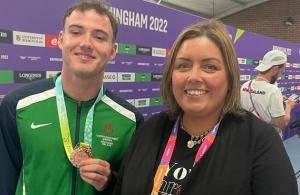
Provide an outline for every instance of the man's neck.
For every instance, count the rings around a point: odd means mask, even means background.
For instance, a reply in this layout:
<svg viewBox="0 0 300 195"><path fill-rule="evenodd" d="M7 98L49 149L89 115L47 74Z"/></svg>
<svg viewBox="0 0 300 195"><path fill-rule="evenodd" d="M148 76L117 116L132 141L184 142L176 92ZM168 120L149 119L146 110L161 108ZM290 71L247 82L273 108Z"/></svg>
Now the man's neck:
<svg viewBox="0 0 300 195"><path fill-rule="evenodd" d="M255 80L258 81L265 81L269 83L270 83L270 77L269 79L267 75L258 74Z"/></svg>
<svg viewBox="0 0 300 195"><path fill-rule="evenodd" d="M101 77L85 79L81 79L77 77L69 78L65 78L63 74L62 77L62 83L64 91L71 97L76 100L79 101L87 101L96 97L98 94L102 86L103 81Z"/></svg>

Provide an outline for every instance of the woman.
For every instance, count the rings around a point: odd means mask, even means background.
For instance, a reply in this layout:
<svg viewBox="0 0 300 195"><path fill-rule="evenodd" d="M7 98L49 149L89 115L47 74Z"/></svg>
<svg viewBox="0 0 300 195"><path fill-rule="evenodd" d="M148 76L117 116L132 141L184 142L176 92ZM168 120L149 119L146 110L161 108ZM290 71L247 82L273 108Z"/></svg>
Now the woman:
<svg viewBox="0 0 300 195"><path fill-rule="evenodd" d="M240 104L240 80L239 67L236 54L228 33L220 22L212 20L205 23L198 23L183 30L176 40L171 50L164 72L161 89L164 102L168 108L168 112L162 112L151 117L137 132L123 163L115 190L115 194L128 194L139 195L154 194L169 195L173 194L234 195L281 195L286 194L297 195L297 185L293 170L280 138L272 127L258 119L253 115L243 110Z"/></svg>

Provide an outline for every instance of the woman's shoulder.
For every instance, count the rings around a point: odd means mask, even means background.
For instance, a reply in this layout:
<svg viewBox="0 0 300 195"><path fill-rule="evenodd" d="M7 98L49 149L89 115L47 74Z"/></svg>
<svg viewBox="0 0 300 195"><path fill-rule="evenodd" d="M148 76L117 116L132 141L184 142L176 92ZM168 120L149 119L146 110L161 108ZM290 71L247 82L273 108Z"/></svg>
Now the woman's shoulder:
<svg viewBox="0 0 300 195"><path fill-rule="evenodd" d="M157 113L153 115L149 118L143 123L141 125L138 130L147 131L147 129L151 130L152 132L157 130L158 131L164 129L164 130L169 128L173 123L174 121L171 119L170 118L167 112L164 111Z"/></svg>
<svg viewBox="0 0 300 195"><path fill-rule="evenodd" d="M265 122L260 119L253 114L253 113L247 111L241 116L237 116L239 117L229 114L227 114L224 118L224 125L229 129L234 129L239 132L240 132L244 135L246 135L253 136L257 138L269 137L278 136L275 134L278 134L274 127L272 125Z"/></svg>

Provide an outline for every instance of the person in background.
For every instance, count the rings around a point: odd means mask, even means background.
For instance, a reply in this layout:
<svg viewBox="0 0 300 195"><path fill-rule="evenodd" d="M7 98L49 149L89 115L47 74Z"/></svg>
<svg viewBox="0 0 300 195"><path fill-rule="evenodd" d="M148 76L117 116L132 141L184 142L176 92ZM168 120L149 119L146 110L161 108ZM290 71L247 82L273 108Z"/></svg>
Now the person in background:
<svg viewBox="0 0 300 195"><path fill-rule="evenodd" d="M104 70L108 62L116 56L116 46L117 24L113 16L106 8L105 3L94 1L81 1L68 9L65 13L63 21L64 26L59 35L59 46L62 51L63 64L61 72L53 78L35 82L10 92L5 97L0 108L0 195L20 194L47 195L57 194L61 195L72 194L90 195L95 194L110 194L115 180L115 174L118 170L123 156L138 125L143 121L143 117L131 104L115 95L103 85Z"/></svg>
<svg viewBox="0 0 300 195"><path fill-rule="evenodd" d="M118 195L138 194L171 195L179 194L190 195L202 194L209 195L268 195L280 195L284 194L297 195L297 185L291 164L280 138L271 126L260 120L251 113L242 109L240 102L240 72L235 50L223 23L214 20L195 24L186 28L180 33L172 47L164 70L161 87L161 91L164 102L168 109L153 116L140 126L131 143L121 166L114 193Z"/></svg>
<svg viewBox="0 0 300 195"><path fill-rule="evenodd" d="M284 99L281 92L279 88L274 84L277 80L282 74L285 68L285 64L287 63L287 58L286 54L281 51L277 50L271 50L264 55L263 59L255 69L259 72L255 79L245 82L241 87L241 99L242 107L247 110L251 112L259 118L264 121L273 125L280 135L282 135L282 131L288 124L290 120L290 115L292 110L295 105L295 101L287 98L285 101L286 106L284 107Z"/></svg>

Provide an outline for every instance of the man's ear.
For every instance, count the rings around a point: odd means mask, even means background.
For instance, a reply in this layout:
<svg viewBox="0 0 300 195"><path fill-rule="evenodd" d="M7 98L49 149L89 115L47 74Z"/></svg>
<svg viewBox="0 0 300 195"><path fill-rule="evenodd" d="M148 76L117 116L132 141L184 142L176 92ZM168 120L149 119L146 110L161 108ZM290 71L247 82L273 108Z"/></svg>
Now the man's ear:
<svg viewBox="0 0 300 195"><path fill-rule="evenodd" d="M116 57L117 51L118 48L116 47L118 46L117 43L113 43L113 45L111 53L110 60L112 60Z"/></svg>
<svg viewBox="0 0 300 195"><path fill-rule="evenodd" d="M62 49L63 41L63 31L61 30L58 37L58 46L61 50Z"/></svg>

